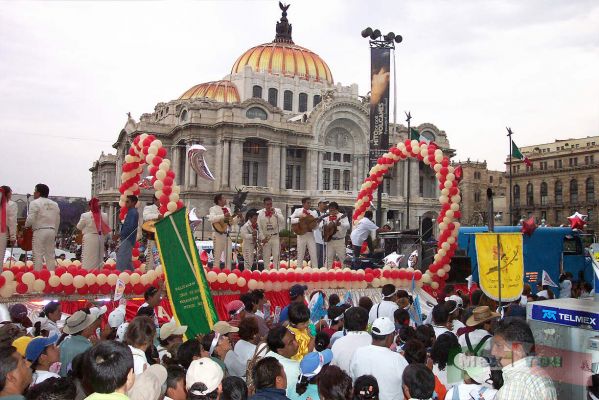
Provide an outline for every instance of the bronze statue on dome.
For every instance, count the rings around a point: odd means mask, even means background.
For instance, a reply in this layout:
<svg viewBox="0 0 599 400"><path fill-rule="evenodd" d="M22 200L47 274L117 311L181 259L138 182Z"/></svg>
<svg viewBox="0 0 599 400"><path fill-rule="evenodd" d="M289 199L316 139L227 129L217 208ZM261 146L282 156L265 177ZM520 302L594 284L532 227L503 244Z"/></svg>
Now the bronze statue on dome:
<svg viewBox="0 0 599 400"><path fill-rule="evenodd" d="M287 15L287 11L290 6L290 4L285 5L279 1L279 6L282 11L282 16L280 20L276 24L276 36L274 42L294 43L292 39L292 25L288 22Z"/></svg>

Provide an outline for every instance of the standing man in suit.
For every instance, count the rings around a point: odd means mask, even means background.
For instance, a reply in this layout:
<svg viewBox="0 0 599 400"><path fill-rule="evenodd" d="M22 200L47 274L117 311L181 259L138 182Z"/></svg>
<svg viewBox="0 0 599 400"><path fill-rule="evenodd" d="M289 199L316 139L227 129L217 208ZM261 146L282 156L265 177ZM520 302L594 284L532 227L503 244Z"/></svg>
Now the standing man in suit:
<svg viewBox="0 0 599 400"><path fill-rule="evenodd" d="M230 208L226 206L227 200L223 194L217 194L214 198L215 205L211 207L209 211L208 220L212 223L214 231L213 234L214 257L213 266L219 266L224 253L225 268L230 268L231 264L231 242L229 236L230 228L231 224L238 224L238 217L233 215ZM222 229L214 227L218 223L223 223L228 225ZM220 233L217 229L221 230Z"/></svg>
<svg viewBox="0 0 599 400"><path fill-rule="evenodd" d="M117 261L116 266L119 271L129 270L133 271L132 258L132 251L136 241L139 222L139 214L137 208L138 197L134 195L128 195L126 199L127 214L121 227L120 238L120 246L117 253Z"/></svg>
<svg viewBox="0 0 599 400"><path fill-rule="evenodd" d="M16 242L18 205L15 202L11 200L12 192L11 188L7 186L0 186L0 261L3 263L7 245L10 242L12 248Z"/></svg>
<svg viewBox="0 0 599 400"><path fill-rule="evenodd" d="M285 227L285 220L281 210L277 208L273 208L273 203L272 198L267 197L263 199L264 208L258 212L258 226L259 238L263 243L263 256L264 266L266 270L272 254L274 268L279 270L280 262L280 241L279 234L281 227Z"/></svg>
<svg viewBox="0 0 599 400"><path fill-rule="evenodd" d="M313 267L318 267L318 260L314 233L312 230L297 236L297 260L298 266L302 266L304 259L306 249L307 247ZM309 215L315 218L319 217L315 211L310 209L311 205L311 201L309 197L302 198L302 207L295 210L291 216L291 225L300 223L300 218L305 217ZM318 229L318 225L317 227L314 229Z"/></svg>
<svg viewBox="0 0 599 400"><path fill-rule="evenodd" d="M43 268L44 258L48 270L55 271L55 241L60 223L60 210L57 203L49 199L48 200L49 188L46 184L36 184L34 192L34 200L30 203L29 212L24 226L33 228L33 240L32 244L34 269L38 271Z"/></svg>
<svg viewBox="0 0 599 400"><path fill-rule="evenodd" d="M346 253L345 240L347 232L350 228L350 224L346 215L341 218L338 203L332 201L329 206L329 216L324 218L324 219L321 223L321 227L323 227L327 224L331 223L337 225L337 231L326 245L326 265L329 270L336 256L341 261L345 260Z"/></svg>

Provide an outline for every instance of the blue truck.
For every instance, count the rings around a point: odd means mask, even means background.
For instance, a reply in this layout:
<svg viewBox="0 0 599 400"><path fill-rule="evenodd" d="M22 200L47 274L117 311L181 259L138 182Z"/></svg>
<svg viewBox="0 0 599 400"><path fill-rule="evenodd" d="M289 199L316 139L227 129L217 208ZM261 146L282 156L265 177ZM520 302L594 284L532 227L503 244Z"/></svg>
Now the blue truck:
<svg viewBox="0 0 599 400"><path fill-rule="evenodd" d="M557 283L561 273L571 272L575 281L593 282L593 271L592 260L585 246L584 235L565 227L538 227L531 236L523 235L523 245L525 277L525 283L529 283L536 293L536 286L541 280L543 270L547 271L552 280ZM475 240L475 233L488 232L488 227L460 227L458 237L458 248L466 253L470 259L473 281L478 283L478 267ZM521 232L521 226L495 226L494 233Z"/></svg>

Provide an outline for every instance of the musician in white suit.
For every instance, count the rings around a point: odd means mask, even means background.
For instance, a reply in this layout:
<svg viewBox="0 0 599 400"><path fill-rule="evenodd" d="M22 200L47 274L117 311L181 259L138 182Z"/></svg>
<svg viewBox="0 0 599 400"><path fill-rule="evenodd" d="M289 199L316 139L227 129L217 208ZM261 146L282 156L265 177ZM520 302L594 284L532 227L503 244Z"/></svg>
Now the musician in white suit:
<svg viewBox="0 0 599 400"><path fill-rule="evenodd" d="M213 225L213 244L214 248L213 252L214 258L214 266L219 266L224 253L225 268L230 268L231 264L231 241L229 237L230 227L231 224L237 224L238 218L237 216L233 216L230 208L226 206L226 199L223 194L217 194L214 198L215 206L212 206L209 211L208 219ZM220 232L217 231L214 224L223 222L230 225L227 228Z"/></svg>
<svg viewBox="0 0 599 400"><path fill-rule="evenodd" d="M259 239L263 242L262 252L265 269L268 265L272 254L274 268L278 269L280 264L280 242L279 233L282 227L285 227L285 220L281 210L277 208L273 208L273 202L271 197L265 197L263 203L265 208L258 212L258 221Z"/></svg>
<svg viewBox="0 0 599 400"><path fill-rule="evenodd" d="M154 196L153 199L153 203L144 207L142 215L143 223L152 220L157 220L162 217L159 210L160 204L160 200ZM156 244L154 240L147 240L146 257L146 269L151 270L156 269L156 264L154 261L154 256L157 251Z"/></svg>
<svg viewBox="0 0 599 400"><path fill-rule="evenodd" d="M316 246L313 229L297 237L297 261L299 267L303 264L306 247L309 253L312 264L312 267L318 267L318 262ZM291 225L300 223L300 218L310 215L315 218L318 218L316 211L310 209L311 205L311 201L309 197L302 198L302 207L295 210L291 216ZM314 228L318 230L318 225Z"/></svg>
<svg viewBox="0 0 599 400"><path fill-rule="evenodd" d="M104 258L104 242L105 235L111 231L108 225L108 218L106 213L101 212L98 198L92 198L89 203L89 211L82 214L76 228L83 233L82 252L82 266L86 269L91 270L99 268L103 266Z"/></svg>
<svg viewBox="0 0 599 400"><path fill-rule="evenodd" d="M17 221L18 207L16 203L11 200L12 192L11 188L7 186L0 186L0 262L0 266L4 260L7 244L7 242L10 242L12 248L15 244L17 239L16 235L17 233Z"/></svg>
<svg viewBox="0 0 599 400"><path fill-rule="evenodd" d="M348 218L340 214L338 203L332 201L329 205L329 216L325 217L320 224L321 228L324 228L328 223L337 224L337 230L330 240L331 241L326 242L326 266L330 269L335 258L335 256L339 258L340 261L343 261L346 255L345 238L350 226Z"/></svg>
<svg viewBox="0 0 599 400"><path fill-rule="evenodd" d="M38 271L43 268L44 258L48 270L55 271L55 240L60 224L60 210L57 203L49 199L48 200L49 190L48 185L42 184L35 185L34 198L29 207L28 215L24 226L33 228L33 240L32 244L34 269Z"/></svg>
<svg viewBox="0 0 599 400"><path fill-rule="evenodd" d="M243 241L243 251L244 269L251 270L255 259L258 257L257 244L259 228L257 220L258 220L258 214L253 211L249 211L246 216L246 222L240 229L240 235Z"/></svg>

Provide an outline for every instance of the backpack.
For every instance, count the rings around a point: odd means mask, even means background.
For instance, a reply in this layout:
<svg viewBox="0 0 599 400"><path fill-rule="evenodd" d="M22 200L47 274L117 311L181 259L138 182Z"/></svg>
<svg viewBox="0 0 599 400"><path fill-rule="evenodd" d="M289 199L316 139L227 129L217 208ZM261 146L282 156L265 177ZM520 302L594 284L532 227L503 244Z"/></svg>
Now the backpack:
<svg viewBox="0 0 599 400"><path fill-rule="evenodd" d="M266 342L260 342L256 347L254 354L250 360L248 360L246 370L246 382L248 390L248 397L252 396L255 392L255 386L253 380L253 371L258 361L263 358L267 354L269 350Z"/></svg>
<svg viewBox="0 0 599 400"><path fill-rule="evenodd" d="M465 337L468 349L468 355L479 356L479 353L482 349L486 341L493 337L490 334L483 337L477 345L476 347L473 347L469 337L469 333L465 333Z"/></svg>

